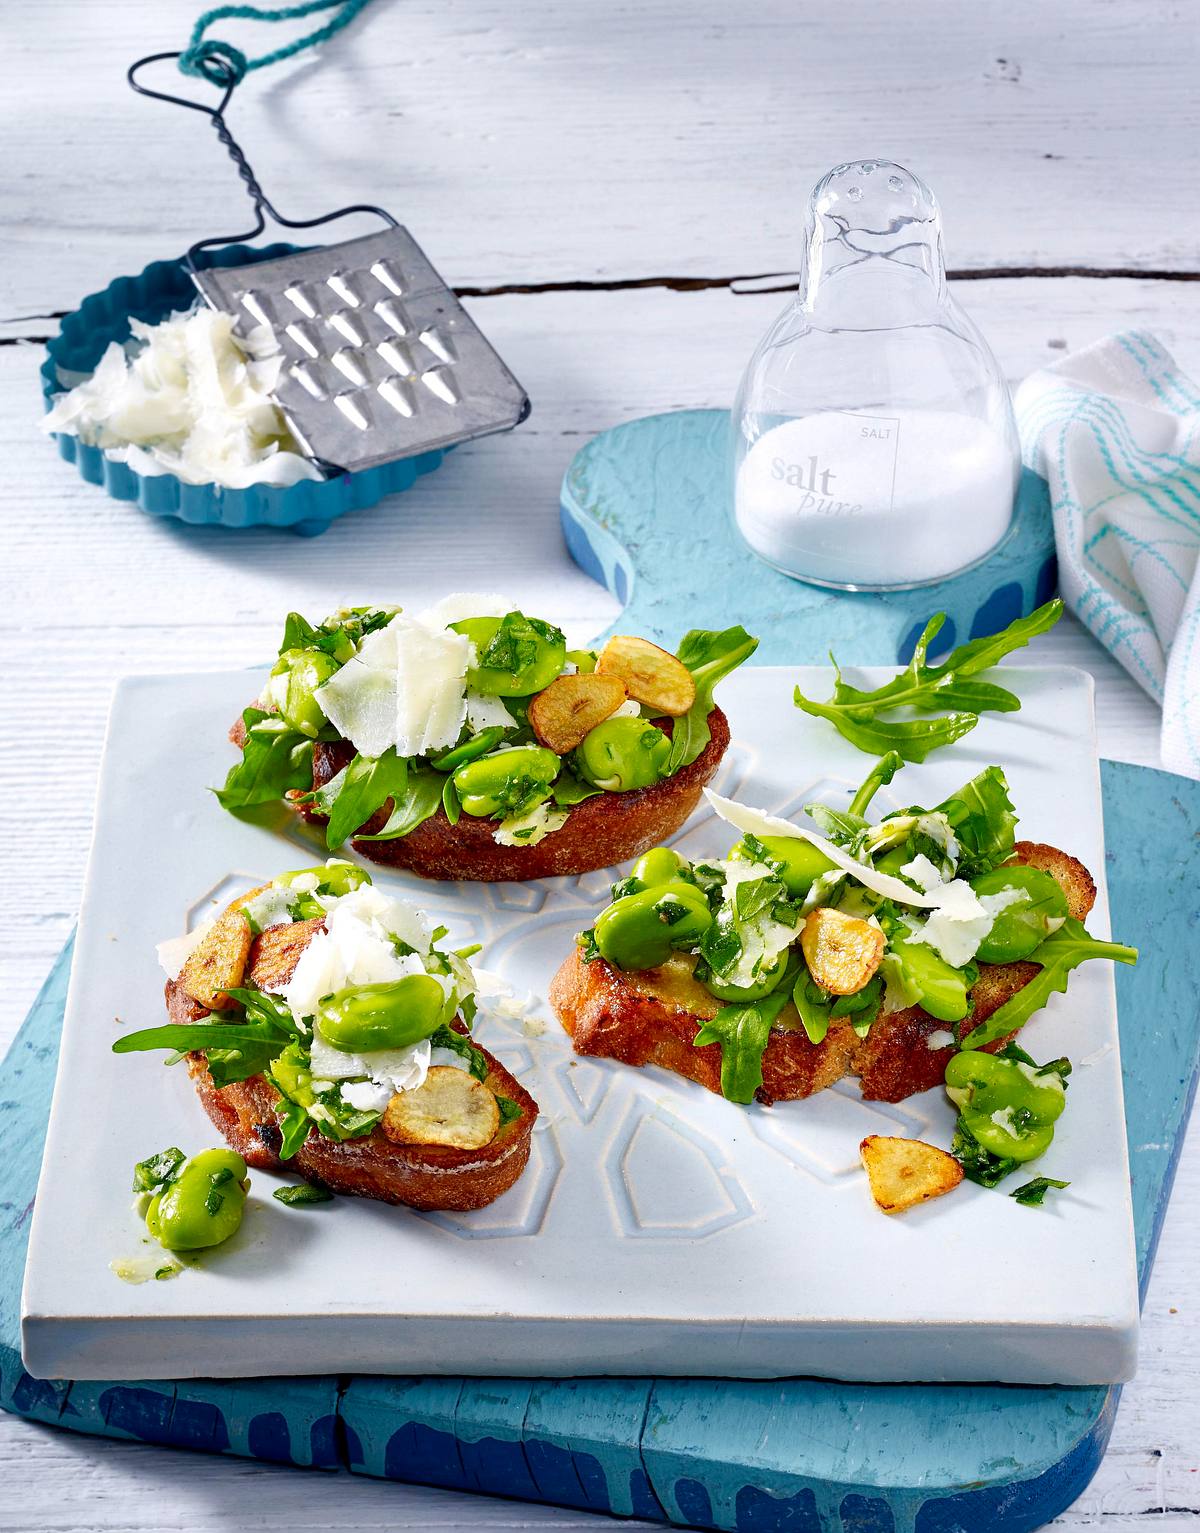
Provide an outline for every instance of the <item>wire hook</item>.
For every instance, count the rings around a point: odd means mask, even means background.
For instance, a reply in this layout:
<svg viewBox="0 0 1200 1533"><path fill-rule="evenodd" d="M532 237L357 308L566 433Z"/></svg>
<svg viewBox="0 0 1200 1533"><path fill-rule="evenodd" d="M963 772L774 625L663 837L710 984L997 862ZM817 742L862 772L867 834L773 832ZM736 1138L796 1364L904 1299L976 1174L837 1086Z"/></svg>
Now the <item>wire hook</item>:
<svg viewBox="0 0 1200 1533"><path fill-rule="evenodd" d="M216 106L151 88L137 80L138 72L148 65L167 60L178 60L184 56L180 51L168 51L146 56L128 67L126 78L132 89L142 95L201 112L208 116L247 189L255 210L256 222L254 229L235 235L214 237L196 242L186 252L186 262L193 275L197 270L197 257L202 251L229 244L242 243L255 238L265 230L267 215L282 227L294 229L313 228L353 214L367 213L378 217L389 227L398 227L398 221L384 209L371 204L354 204L312 219L292 220L279 213L267 197L256 177L244 152L231 133L224 115L233 93L246 72L246 60L239 50L218 41L200 44L195 71L223 91Z"/></svg>

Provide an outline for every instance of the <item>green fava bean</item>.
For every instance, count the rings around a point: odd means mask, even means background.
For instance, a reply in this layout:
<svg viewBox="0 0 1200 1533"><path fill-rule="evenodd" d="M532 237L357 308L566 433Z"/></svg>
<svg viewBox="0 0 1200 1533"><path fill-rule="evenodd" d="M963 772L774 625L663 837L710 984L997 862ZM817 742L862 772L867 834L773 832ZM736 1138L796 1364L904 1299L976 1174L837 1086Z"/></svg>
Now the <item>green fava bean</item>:
<svg viewBox="0 0 1200 1533"><path fill-rule="evenodd" d="M800 965L792 949L784 950L762 975L748 986L739 986L721 981L717 976L711 975L703 981L705 987L714 997L727 1003L750 1002L763 999L778 989L791 987Z"/></svg>
<svg viewBox="0 0 1200 1533"><path fill-rule="evenodd" d="M597 656L595 652L588 650L567 650L565 658L566 662L575 666L577 673L582 675L594 673L597 663Z"/></svg>
<svg viewBox="0 0 1200 1533"><path fill-rule="evenodd" d="M780 864L780 875L791 898L801 898L807 895L816 879L836 869L836 865L813 844L799 837L764 837L759 840L774 863ZM754 853L743 841L735 845L728 856L734 861L756 861Z"/></svg>
<svg viewBox="0 0 1200 1533"><path fill-rule="evenodd" d="M657 726L636 718L622 716L608 719L591 730L575 750L576 771L591 785L610 792L623 792L651 786L662 778L671 750L671 741Z"/></svg>
<svg viewBox="0 0 1200 1533"><path fill-rule="evenodd" d="M330 656L316 650L290 650L281 655L272 669L268 692L286 723L306 736L315 737L326 722L325 714L315 694L318 688L339 670L339 664Z"/></svg>
<svg viewBox="0 0 1200 1533"><path fill-rule="evenodd" d="M320 1005L315 1021L317 1030L328 1044L340 1052L357 1053L408 1047L429 1036L442 1023L447 993L435 978L427 974L411 974L395 980L348 988L338 992Z"/></svg>
<svg viewBox="0 0 1200 1533"><path fill-rule="evenodd" d="M1035 1067L978 1050L963 1050L952 1056L947 1065L945 1083L960 1106L969 1105L987 1113L1011 1109L1031 1115L1036 1122L1055 1122L1065 1109L1066 1093L1061 1077L1055 1071L1040 1076Z"/></svg>
<svg viewBox="0 0 1200 1533"><path fill-rule="evenodd" d="M370 877L364 870L347 861L332 858L328 863L284 873L273 882L282 887L293 887L300 881L315 876L318 881L313 893L341 897L370 882Z"/></svg>
<svg viewBox="0 0 1200 1533"><path fill-rule="evenodd" d="M1020 1162L1032 1161L1044 1154L1053 1140L1054 1130L1052 1125L1042 1125L1019 1128L1016 1119L1006 1120L1002 1112L1000 1123L991 1115L969 1107L959 1110L963 1128L986 1150L992 1155ZM1014 1131L1010 1132L1004 1125L1005 1120L1014 1123Z"/></svg>
<svg viewBox="0 0 1200 1533"><path fill-rule="evenodd" d="M453 630L467 637L475 647L478 664L468 671L468 686L485 695L505 697L526 697L547 687L562 671L566 662L565 641L561 633L550 625L513 611L502 618L485 617L468 619L450 625ZM493 657L504 656L505 664L493 663Z"/></svg>
<svg viewBox="0 0 1200 1533"><path fill-rule="evenodd" d="M677 852L665 847L657 847L645 853L635 862L631 876L647 888L656 887L673 881L688 864Z"/></svg>
<svg viewBox="0 0 1200 1533"><path fill-rule="evenodd" d="M966 974L948 963L928 944L893 937L888 954L900 967L900 980L903 987L916 994L916 1001L934 1018L945 1021L959 1021L967 1015L969 1008L969 997Z"/></svg>
<svg viewBox="0 0 1200 1533"><path fill-rule="evenodd" d="M241 1224L249 1184L246 1163L242 1157L231 1150L221 1148L204 1151L186 1160L173 1181L152 1199L146 1213L147 1230L166 1249L176 1251L196 1250L218 1245L232 1236Z"/></svg>
<svg viewBox="0 0 1200 1533"><path fill-rule="evenodd" d="M478 818L501 812L511 813L527 809L550 796L550 789L561 768L562 760L554 751L538 746L515 746L461 765L453 774L454 787L464 812Z"/></svg>
<svg viewBox="0 0 1200 1533"><path fill-rule="evenodd" d="M650 888L617 900L599 915L594 928L595 942L602 956L617 967L626 970L638 970L657 967L666 961L674 950L693 947L713 920L707 901L694 885L677 882Z"/></svg>
<svg viewBox="0 0 1200 1533"><path fill-rule="evenodd" d="M1010 864L973 877L968 881L977 895L994 895L1011 889L1020 891L1021 897L998 913L990 931L978 949L978 960L990 963L1005 963L1029 957L1051 932L1069 913L1065 891L1052 876L1038 868Z"/></svg>
<svg viewBox="0 0 1200 1533"><path fill-rule="evenodd" d="M478 735L440 756L431 760L430 765L438 771L452 773L459 767L484 756L503 740L506 730L503 726L493 726L484 730Z"/></svg>
<svg viewBox="0 0 1200 1533"><path fill-rule="evenodd" d="M892 848L877 858L873 859L873 865L877 871L895 877L901 876L901 870L911 859L911 854L906 844Z"/></svg>

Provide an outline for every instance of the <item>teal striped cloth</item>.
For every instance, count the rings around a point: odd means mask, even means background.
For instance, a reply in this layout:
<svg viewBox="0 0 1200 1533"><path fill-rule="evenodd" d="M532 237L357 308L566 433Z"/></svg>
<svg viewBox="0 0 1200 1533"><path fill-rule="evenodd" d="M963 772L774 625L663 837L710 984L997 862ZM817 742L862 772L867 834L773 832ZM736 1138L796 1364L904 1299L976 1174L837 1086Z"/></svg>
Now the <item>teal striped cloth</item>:
<svg viewBox="0 0 1200 1533"><path fill-rule="evenodd" d="M1163 709L1161 760L1167 769L1200 779L1200 392L1157 340L1146 332L1128 331L1110 337L1030 376L1017 390L1016 405L1025 463L1048 482L1052 501L1062 594L1068 606Z"/></svg>

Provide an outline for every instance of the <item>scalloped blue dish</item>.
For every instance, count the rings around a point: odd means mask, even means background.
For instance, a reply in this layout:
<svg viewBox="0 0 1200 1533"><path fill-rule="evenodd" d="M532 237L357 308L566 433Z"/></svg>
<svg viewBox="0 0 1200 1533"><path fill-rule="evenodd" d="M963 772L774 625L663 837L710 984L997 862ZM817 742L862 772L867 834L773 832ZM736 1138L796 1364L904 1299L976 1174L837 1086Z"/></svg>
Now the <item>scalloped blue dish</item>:
<svg viewBox="0 0 1200 1533"><path fill-rule="evenodd" d="M264 525L291 529L303 535L318 535L345 512L370 507L387 495L407 490L419 477L439 467L448 449L440 449L323 481L306 480L287 487L256 485L243 490L186 483L173 474L143 475L72 436L55 433L61 457L75 464L82 480L103 487L113 499L134 502L151 515L176 518L190 524L246 528ZM63 318L58 334L49 341L41 374L45 408L63 388L59 371L87 374L93 371L110 342L129 339L131 317L155 324L172 312L192 306L197 296L183 258L152 262L139 275L118 277ZM237 245L199 255L201 266L234 266L276 258L300 248L285 242L259 248Z"/></svg>

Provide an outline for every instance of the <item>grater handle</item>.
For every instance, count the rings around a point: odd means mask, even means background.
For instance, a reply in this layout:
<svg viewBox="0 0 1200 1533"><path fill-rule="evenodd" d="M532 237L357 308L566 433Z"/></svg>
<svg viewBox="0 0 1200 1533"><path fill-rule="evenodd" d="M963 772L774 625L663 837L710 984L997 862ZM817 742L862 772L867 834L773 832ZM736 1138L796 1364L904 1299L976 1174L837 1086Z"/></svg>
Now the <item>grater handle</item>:
<svg viewBox="0 0 1200 1533"><path fill-rule="evenodd" d="M244 152L232 135L224 115L241 74L220 51L223 45L215 42L207 44L204 75L223 92L216 106L151 88L138 80L137 75L146 66L167 60L177 60L183 55L178 51L168 51L147 56L130 65L126 79L134 92L203 113L209 117L220 141L232 159L252 201L256 216L254 229L234 235L214 237L196 242L188 250L185 258L190 271L195 274L199 252L226 245L242 243L255 238L265 230L267 215L280 226L293 229L313 228L353 214L370 214L378 217L390 228L398 227L397 220L383 208L368 204L354 204L311 219L292 220L282 215L267 198Z"/></svg>

